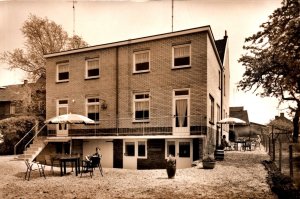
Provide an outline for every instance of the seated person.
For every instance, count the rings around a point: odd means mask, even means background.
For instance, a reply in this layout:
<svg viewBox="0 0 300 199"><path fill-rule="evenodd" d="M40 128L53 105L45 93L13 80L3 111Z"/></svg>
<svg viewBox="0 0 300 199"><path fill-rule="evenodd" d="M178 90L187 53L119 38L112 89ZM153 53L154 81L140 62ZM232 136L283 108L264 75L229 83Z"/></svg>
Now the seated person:
<svg viewBox="0 0 300 199"><path fill-rule="evenodd" d="M92 154L93 155L88 155L85 157L87 161L90 161L90 158L93 157L99 157L101 160L102 156L102 153L101 155L100 148L98 147L96 147L96 153Z"/></svg>
<svg viewBox="0 0 300 199"><path fill-rule="evenodd" d="M226 136L224 134L221 141L221 145L223 149L227 148L227 147L231 148L231 146L229 144L226 140Z"/></svg>

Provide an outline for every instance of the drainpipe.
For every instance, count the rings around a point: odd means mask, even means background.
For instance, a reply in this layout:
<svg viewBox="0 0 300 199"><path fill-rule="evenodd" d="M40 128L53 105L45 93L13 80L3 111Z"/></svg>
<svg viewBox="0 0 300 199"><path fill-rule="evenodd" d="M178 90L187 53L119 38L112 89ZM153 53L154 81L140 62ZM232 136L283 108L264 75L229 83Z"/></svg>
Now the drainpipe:
<svg viewBox="0 0 300 199"><path fill-rule="evenodd" d="M116 49L116 123L117 137L119 133L119 46L117 46Z"/></svg>

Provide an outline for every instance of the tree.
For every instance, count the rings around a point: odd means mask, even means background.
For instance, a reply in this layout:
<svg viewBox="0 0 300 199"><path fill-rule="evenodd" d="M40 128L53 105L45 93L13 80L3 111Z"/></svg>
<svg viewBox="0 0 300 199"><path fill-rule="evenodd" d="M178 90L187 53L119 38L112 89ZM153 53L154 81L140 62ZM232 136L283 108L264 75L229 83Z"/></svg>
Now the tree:
<svg viewBox="0 0 300 199"><path fill-rule="evenodd" d="M299 93L300 85L300 19L299 15L300 11L300 4L298 0L283 0L282 7L278 8L269 16L269 20L261 25L262 30L251 36L245 39L246 45L243 47L247 53L242 55L239 60L245 67L245 71L242 80L239 81L238 86L241 90L248 91L253 90L263 97L269 96L278 98L280 103L288 101L292 102L291 111L294 112L294 120L293 141L297 143L299 131L300 97Z"/></svg>
<svg viewBox="0 0 300 199"><path fill-rule="evenodd" d="M26 72L31 79L35 80L43 75L45 78L45 66L46 62L43 56L46 54L79 48L82 47L86 47L88 44L80 37L76 35L69 37L66 31L64 31L61 25L57 25L55 22L51 21L46 18L40 18L34 15L30 15L28 19L24 23L21 30L25 38L25 44L24 49L17 48L10 52L7 51L2 53L0 57L0 61L7 63L11 69L18 68Z"/></svg>

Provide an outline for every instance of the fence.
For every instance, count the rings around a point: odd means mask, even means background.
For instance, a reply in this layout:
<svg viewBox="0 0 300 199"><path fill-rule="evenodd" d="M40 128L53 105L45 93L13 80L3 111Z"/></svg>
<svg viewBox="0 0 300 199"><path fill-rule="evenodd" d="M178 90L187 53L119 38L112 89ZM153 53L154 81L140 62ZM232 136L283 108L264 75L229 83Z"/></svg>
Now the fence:
<svg viewBox="0 0 300 199"><path fill-rule="evenodd" d="M272 129L271 133L263 135L262 144L265 146L266 150L270 156L271 160L274 161L277 167L280 171L283 174L291 177L296 184L297 187L300 188L300 144L298 143L292 143L292 134L291 132L287 132L283 130L277 129Z"/></svg>

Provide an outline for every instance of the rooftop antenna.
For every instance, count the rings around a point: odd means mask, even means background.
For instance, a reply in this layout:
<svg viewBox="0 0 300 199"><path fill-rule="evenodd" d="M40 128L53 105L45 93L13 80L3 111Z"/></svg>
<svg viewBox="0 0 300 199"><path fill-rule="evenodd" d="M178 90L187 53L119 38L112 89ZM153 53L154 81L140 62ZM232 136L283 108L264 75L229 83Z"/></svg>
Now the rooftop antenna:
<svg viewBox="0 0 300 199"><path fill-rule="evenodd" d="M173 20L174 16L173 18L174 8L174 0L172 0L172 33L173 31Z"/></svg>
<svg viewBox="0 0 300 199"><path fill-rule="evenodd" d="M73 38L75 35L75 3L77 3L76 0L73 0Z"/></svg>

